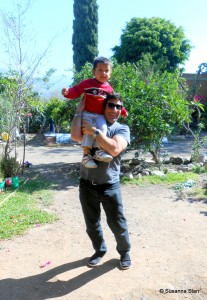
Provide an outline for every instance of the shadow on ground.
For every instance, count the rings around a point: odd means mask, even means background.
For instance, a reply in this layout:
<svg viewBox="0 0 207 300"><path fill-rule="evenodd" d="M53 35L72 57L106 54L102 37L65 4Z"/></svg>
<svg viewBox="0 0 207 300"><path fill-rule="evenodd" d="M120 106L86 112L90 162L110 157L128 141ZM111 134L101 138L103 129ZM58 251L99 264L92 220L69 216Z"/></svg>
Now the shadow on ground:
<svg viewBox="0 0 207 300"><path fill-rule="evenodd" d="M68 163L58 162L60 163L41 164L27 168L25 168L23 176L23 180L24 179L30 178L28 179L44 180L48 182L48 185L51 189L56 190L65 190L71 187L77 187L79 183L79 171L80 163Z"/></svg>
<svg viewBox="0 0 207 300"><path fill-rule="evenodd" d="M67 295L85 285L91 281L111 271L118 266L118 259L112 259L108 261L99 267L94 269L89 268L84 272L66 281L60 280L58 279L58 275L82 267L86 266L88 258L84 258L84 259L68 263L62 265L40 274L23 278L17 279L8 278L0 281L1 299L8 300L14 299L17 300L39 300L55 298Z"/></svg>

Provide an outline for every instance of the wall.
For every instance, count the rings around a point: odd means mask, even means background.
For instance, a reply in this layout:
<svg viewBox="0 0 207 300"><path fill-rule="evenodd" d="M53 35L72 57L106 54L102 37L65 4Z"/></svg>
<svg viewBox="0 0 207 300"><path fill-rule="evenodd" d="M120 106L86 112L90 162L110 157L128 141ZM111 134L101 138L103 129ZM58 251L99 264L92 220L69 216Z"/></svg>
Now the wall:
<svg viewBox="0 0 207 300"><path fill-rule="evenodd" d="M204 73L199 75L198 81L196 95L198 95L202 97L202 100L207 101L207 75L206 73L204 74ZM197 74L195 73L185 73L182 75L187 81L187 85L188 83L189 88L192 88L195 82Z"/></svg>

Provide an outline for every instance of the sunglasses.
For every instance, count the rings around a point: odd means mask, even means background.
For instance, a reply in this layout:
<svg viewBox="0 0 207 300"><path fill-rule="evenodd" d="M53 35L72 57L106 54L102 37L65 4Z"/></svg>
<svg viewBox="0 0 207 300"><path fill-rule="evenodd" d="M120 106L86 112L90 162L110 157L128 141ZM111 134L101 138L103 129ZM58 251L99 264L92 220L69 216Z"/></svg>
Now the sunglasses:
<svg viewBox="0 0 207 300"><path fill-rule="evenodd" d="M107 102L108 107L112 109L114 109L116 107L117 110L121 110L123 107L123 106L119 104L115 104L110 102Z"/></svg>

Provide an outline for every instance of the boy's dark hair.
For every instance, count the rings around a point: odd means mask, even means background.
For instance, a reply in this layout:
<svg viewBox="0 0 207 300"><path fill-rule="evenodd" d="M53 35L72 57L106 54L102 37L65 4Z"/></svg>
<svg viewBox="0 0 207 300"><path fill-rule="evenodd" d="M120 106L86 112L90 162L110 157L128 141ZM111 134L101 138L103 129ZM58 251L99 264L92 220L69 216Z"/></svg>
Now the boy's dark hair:
<svg viewBox="0 0 207 300"><path fill-rule="evenodd" d="M103 105L105 110L105 107L108 101L113 100L115 99L120 101L122 104L123 102L121 94L117 93L113 92L115 93L111 93L107 95L105 99Z"/></svg>
<svg viewBox="0 0 207 300"><path fill-rule="evenodd" d="M101 57L97 57L94 59L93 66L93 70L95 70L97 66L98 63L109 64L112 68L112 63L108 58L100 56Z"/></svg>

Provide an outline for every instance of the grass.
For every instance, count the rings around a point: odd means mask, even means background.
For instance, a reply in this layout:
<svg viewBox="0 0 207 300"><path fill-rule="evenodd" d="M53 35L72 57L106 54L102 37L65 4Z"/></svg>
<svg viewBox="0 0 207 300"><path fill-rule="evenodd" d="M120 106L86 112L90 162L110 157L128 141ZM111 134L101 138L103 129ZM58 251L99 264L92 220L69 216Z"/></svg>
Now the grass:
<svg viewBox="0 0 207 300"><path fill-rule="evenodd" d="M0 239L10 239L16 236L24 234L28 229L34 226L38 226L41 224L51 223L58 219L56 215L47 212L46 209L51 203L53 199L53 195L52 188L55 187L48 182L41 180L33 179L35 180L20 181L20 187L14 194L12 189L8 190L4 193L0 194ZM184 173L168 174L164 176L144 176L139 179L135 178L131 179L124 177L120 180L122 184L134 184L142 186L146 186L152 184L164 184L171 185L185 182L190 179L195 181L198 179L199 175L195 173L188 172Z"/></svg>
<svg viewBox="0 0 207 300"><path fill-rule="evenodd" d="M135 178L131 179L124 177L121 179L121 183L124 184L134 184L142 186L145 186L151 184L165 184L170 185L184 182L190 179L193 180L197 180L199 175L191 172L188 172L184 173L167 173L166 175L162 176L153 175L151 176L144 176L140 178Z"/></svg>
<svg viewBox="0 0 207 300"><path fill-rule="evenodd" d="M207 197L207 193L205 188L202 188L196 187L193 191L189 192L189 196L190 196L203 201L206 201Z"/></svg>
<svg viewBox="0 0 207 300"><path fill-rule="evenodd" d="M12 237L24 234L27 230L33 226L39 226L42 224L51 223L58 219L56 215L49 213L45 210L51 203L53 198L52 187L48 182L40 180L36 180L20 181L20 187L14 194L11 189L0 195L0 239L11 239Z"/></svg>

